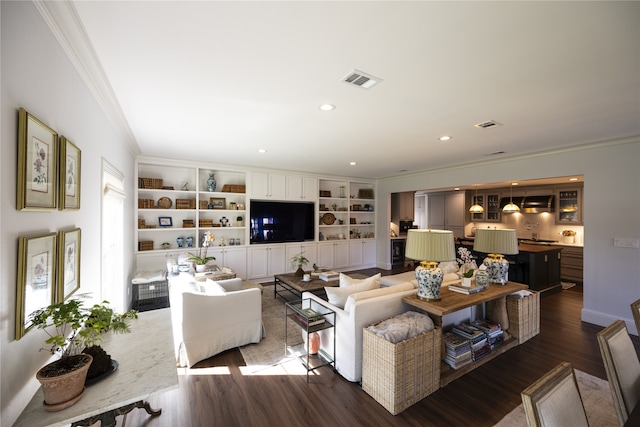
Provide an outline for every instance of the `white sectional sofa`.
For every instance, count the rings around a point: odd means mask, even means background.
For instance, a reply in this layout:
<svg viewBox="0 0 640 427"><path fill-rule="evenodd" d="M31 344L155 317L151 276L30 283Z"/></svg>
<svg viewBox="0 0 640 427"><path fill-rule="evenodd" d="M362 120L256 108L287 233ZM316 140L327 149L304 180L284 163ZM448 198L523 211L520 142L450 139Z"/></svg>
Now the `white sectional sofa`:
<svg viewBox="0 0 640 427"><path fill-rule="evenodd" d="M311 298L336 312L336 320L335 327L321 332L321 347L330 354L333 354L333 336L335 332L335 369L346 379L353 382L360 382L362 377L363 329L372 324L410 310L416 310L401 301L403 297L417 293L417 283L415 279L415 273L411 272L381 277L381 288L356 293L349 296L343 309L333 305L314 294L307 292L302 294L302 299ZM446 280L442 286L446 286L458 277L449 276L450 280Z"/></svg>

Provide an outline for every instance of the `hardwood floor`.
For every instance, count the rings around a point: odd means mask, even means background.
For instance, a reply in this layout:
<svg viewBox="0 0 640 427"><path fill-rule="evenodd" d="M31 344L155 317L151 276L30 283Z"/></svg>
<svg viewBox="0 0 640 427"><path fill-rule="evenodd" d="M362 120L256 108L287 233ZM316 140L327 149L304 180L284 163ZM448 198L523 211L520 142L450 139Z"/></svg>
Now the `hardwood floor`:
<svg viewBox="0 0 640 427"><path fill-rule="evenodd" d="M454 426L462 425L491 426L521 403L520 392L561 361L569 361L576 368L601 378L606 378L595 334L603 328L581 322L582 294L580 286L564 291L541 298L541 334L496 358L424 399L396 416L390 414L356 384L346 381L329 367L320 369L317 375L311 375L308 384L304 376L243 376L240 368L245 364L239 350L233 349L201 362L179 377L179 389L148 399L154 408L163 408L162 416L151 418L142 409L129 413L127 426L170 427L240 426ZM633 336L634 345L640 350L637 337ZM376 273L375 268L359 272Z"/></svg>

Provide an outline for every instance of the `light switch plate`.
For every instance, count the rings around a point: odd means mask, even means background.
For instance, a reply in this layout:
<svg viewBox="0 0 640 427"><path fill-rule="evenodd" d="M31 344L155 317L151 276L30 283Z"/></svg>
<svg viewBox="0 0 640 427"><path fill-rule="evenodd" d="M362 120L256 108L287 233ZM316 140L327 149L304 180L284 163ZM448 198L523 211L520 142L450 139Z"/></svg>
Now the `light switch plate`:
<svg viewBox="0 0 640 427"><path fill-rule="evenodd" d="M633 248L638 249L640 244L639 243L639 239L627 238L614 238L614 247Z"/></svg>

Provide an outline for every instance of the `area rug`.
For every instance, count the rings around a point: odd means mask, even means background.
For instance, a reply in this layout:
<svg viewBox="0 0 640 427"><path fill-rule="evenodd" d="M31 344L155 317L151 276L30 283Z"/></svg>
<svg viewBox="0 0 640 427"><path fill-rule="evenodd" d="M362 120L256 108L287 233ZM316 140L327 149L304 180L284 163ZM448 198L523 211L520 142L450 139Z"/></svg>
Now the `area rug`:
<svg viewBox="0 0 640 427"><path fill-rule="evenodd" d="M262 304L262 317L266 335L260 343L246 345L239 348L245 362L247 373L260 375L297 372L301 368L301 364L294 358L286 354L285 343L285 301L280 297L274 299L273 285L263 285ZM292 327L290 322L287 332L290 342L300 342L302 335L300 327ZM367 277L359 273L349 274L352 278L361 279ZM291 360L295 363L290 364Z"/></svg>
<svg viewBox="0 0 640 427"><path fill-rule="evenodd" d="M590 426L605 427L615 427L619 426L617 417L608 382L579 370L575 370L579 388L584 404ZM498 423L493 427L518 427L527 426L526 419L522 403L507 415Z"/></svg>

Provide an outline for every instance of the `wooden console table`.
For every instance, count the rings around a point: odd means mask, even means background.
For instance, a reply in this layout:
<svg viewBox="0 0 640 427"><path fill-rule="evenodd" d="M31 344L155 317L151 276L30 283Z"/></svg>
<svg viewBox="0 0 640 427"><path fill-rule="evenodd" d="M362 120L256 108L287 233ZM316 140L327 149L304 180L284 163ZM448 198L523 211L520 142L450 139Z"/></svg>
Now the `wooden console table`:
<svg viewBox="0 0 640 427"><path fill-rule="evenodd" d="M509 337L506 331L509 326L506 308L506 296L517 291L527 289L528 285L512 282L502 285L492 284L487 290L469 295L451 291L445 286L441 288L441 301L426 301L420 299L415 295L404 297L403 301L408 304L430 314L442 333L442 316L473 306L490 302L494 303L492 320L498 322L502 325L505 335L504 343L493 349L490 354L476 361L455 370L445 363L441 361L441 369L440 386L443 387L458 378L514 347L518 344L518 339Z"/></svg>
<svg viewBox="0 0 640 427"><path fill-rule="evenodd" d="M178 387L178 381L173 340L170 307L157 310L139 313L139 318L131 322L131 334L108 334L102 345L112 358L120 363L118 369L108 377L87 387L81 399L73 406L57 412L47 412L43 405L43 396L41 388L37 391L16 422L13 427L52 426L62 426L69 425L80 426L93 425L96 421L101 420L101 427L116 426L115 416L124 415L135 408L144 408L150 415L159 415L161 410L153 410L146 401L149 397Z"/></svg>

